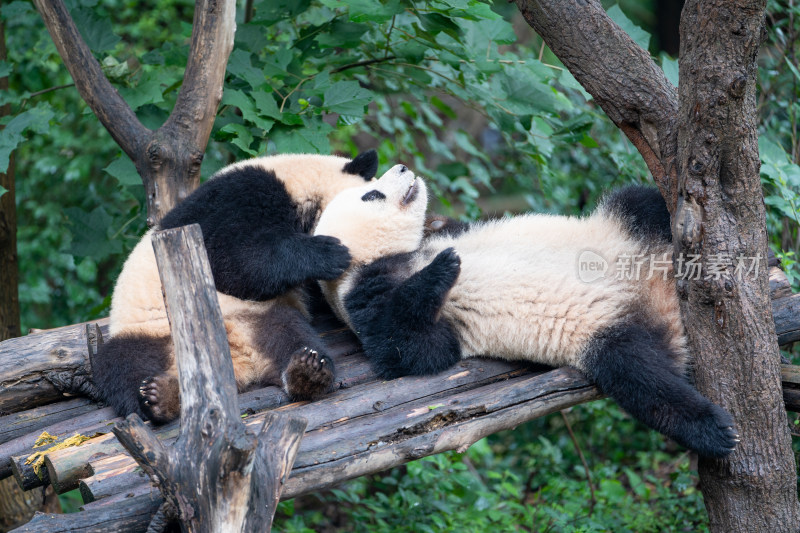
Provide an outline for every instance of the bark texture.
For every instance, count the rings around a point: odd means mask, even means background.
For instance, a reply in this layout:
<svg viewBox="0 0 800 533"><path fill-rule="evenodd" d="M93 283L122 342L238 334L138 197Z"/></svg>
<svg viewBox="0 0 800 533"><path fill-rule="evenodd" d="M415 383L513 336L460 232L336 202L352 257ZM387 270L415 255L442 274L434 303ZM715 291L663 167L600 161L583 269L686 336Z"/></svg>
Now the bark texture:
<svg viewBox="0 0 800 533"><path fill-rule="evenodd" d="M766 269L767 245L764 203L759 174L756 91L757 56L765 31L765 0L692 0L685 4L681 24L680 81L678 127L679 200L673 223L677 254L700 254L705 271L697 280L694 275L678 281L682 312L695 360L695 378L699 390L733 414L742 440L730 458L721 461L701 459L699 469L712 532L796 532L800 527L796 469L781 392L778 346L771 317ZM758 272L736 274L732 266L717 276L708 273L710 263L727 256L735 263L738 257L760 258Z"/></svg>
<svg viewBox="0 0 800 533"><path fill-rule="evenodd" d="M189 58L175 108L165 124L154 132L142 125L128 105L104 75L100 66L81 36L62 0L34 0L61 57L74 80L80 94L112 136L134 163L143 181L147 195L148 225L153 226L177 203L197 187L200 177L200 167L222 93L222 87L228 57L232 49L235 30L235 0L197 0Z"/></svg>

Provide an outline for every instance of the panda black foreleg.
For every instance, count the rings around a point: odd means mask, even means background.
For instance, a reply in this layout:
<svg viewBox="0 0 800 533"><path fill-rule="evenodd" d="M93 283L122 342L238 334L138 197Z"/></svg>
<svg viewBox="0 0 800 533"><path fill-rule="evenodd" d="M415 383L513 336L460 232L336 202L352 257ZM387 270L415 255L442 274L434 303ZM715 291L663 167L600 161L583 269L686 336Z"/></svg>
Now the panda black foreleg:
<svg viewBox="0 0 800 533"><path fill-rule="evenodd" d="M614 326L600 333L587 349L580 367L597 385L600 390L610 396L630 414L648 426L706 457L724 457L732 451L738 441L732 417L727 412L704 397L690 384L673 362L665 332L655 328L631 322Z"/></svg>
<svg viewBox="0 0 800 533"><path fill-rule="evenodd" d="M243 242L235 241L229 242L219 236L207 243L210 261L217 290L240 299L262 301L279 296L311 280L333 280L340 276L349 265L351 258L348 250L337 238L326 236L312 236L297 232L283 235L267 230L253 230L250 240Z"/></svg>
<svg viewBox="0 0 800 533"><path fill-rule="evenodd" d="M262 375L259 380L261 385L274 385L282 387L292 400L315 400L333 390L335 371L334 364L324 344L306 318L295 308L281 305L277 305L268 311L258 325L256 332L256 341L265 358Z"/></svg>
<svg viewBox="0 0 800 533"><path fill-rule="evenodd" d="M157 422L167 422L179 416L179 393L170 336L155 337L138 334L122 334L108 339L100 348L92 360L93 379L103 399L122 417L134 412L143 418Z"/></svg>
<svg viewBox="0 0 800 533"><path fill-rule="evenodd" d="M460 259L453 249L449 248L439 253L429 265L400 283L390 287L392 277L391 273L382 275L381 283L376 280L364 280L364 286L386 286L383 295L370 301L368 294L359 294L356 289L352 295L348 295L349 302L348 311L363 345L366 354L378 374L388 379L406 375L426 375L438 373L452 366L461 359L460 345L454 327L439 315L446 297L460 273Z"/></svg>

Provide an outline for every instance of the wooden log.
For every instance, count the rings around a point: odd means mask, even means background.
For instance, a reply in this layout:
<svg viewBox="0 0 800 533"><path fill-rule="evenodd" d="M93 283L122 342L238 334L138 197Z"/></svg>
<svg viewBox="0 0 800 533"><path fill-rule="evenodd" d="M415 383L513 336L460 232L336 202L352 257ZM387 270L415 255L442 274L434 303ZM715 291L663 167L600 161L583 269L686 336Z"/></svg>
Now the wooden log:
<svg viewBox="0 0 800 533"><path fill-rule="evenodd" d="M88 412L73 420L66 420L53 425L47 428L47 432L55 438L47 447L55 445L76 434L91 435L95 433L110 433L112 424L120 419L115 417L112 408L105 408ZM42 431L37 430L33 432L16 438L0 445L0 479L12 476L11 456L29 455L37 451L34 447L36 440L42 435Z"/></svg>
<svg viewBox="0 0 800 533"><path fill-rule="evenodd" d="M785 345L794 342L800 341L800 293L796 293L772 301L773 315L779 345Z"/></svg>
<svg viewBox="0 0 800 533"><path fill-rule="evenodd" d="M56 424L65 421L72 421L81 416L98 411L103 408L88 398L76 398L69 400L50 404L0 417L0 445L20 437L50 428Z"/></svg>
<svg viewBox="0 0 800 533"><path fill-rule="evenodd" d="M36 513L30 522L16 529L11 533L98 533L112 531L116 533L140 533L146 530L153 516L161 502L145 497L123 499L106 506L96 508L77 513L63 514L54 514Z"/></svg>
<svg viewBox="0 0 800 533"><path fill-rule="evenodd" d="M22 337L13 338L0 343L0 361L14 362L0 366L0 415L6 415L63 399L62 385L72 376L83 378L87 377L88 346L91 340L87 337L86 326L88 322L50 330ZM96 322L100 325L103 335L107 335L108 320L104 319Z"/></svg>
<svg viewBox="0 0 800 533"><path fill-rule="evenodd" d="M115 435L146 473L157 478L165 501L176 512L185 531L269 531L273 514L287 474L290 470L306 425L305 420L267 412L260 431L261 439L247 430L241 421L232 360L199 225L155 232L152 237L175 349L181 397L181 432L174 446L168 450L134 413L114 428Z"/></svg>
<svg viewBox="0 0 800 533"><path fill-rule="evenodd" d="M145 474L135 461L129 455L118 455L110 457L106 457L95 461L91 461L89 466L90 476L80 480L79 487L84 503L89 503L127 490L143 483L150 483Z"/></svg>

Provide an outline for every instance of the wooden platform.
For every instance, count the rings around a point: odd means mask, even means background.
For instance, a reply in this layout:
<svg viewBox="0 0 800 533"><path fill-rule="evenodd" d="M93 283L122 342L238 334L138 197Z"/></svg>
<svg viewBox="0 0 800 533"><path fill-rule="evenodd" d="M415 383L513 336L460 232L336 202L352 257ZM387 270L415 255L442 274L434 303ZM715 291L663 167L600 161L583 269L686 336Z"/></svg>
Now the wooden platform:
<svg viewBox="0 0 800 533"><path fill-rule="evenodd" d="M463 450L484 436L601 396L576 370L527 366L486 359L466 360L438 376L380 381L372 373L353 334L328 314L314 324L326 341L337 368L337 388L328 398L312 403L291 403L281 390L273 386L240 395L240 406L247 426L259 428L267 410L289 411L309 421L294 467L283 492L283 499L317 491L358 476L381 471L421 457L449 450ZM0 417L0 478L12 475L27 490L50 482L59 494L79 487L85 501L84 512L68 515L40 515L17 531L68 531L101 529L112 521L114 531L144 531L160 504L160 495L110 431L117 419L110 410L83 398L64 398L59 387L79 385L87 365L90 340L85 323L42 332L0 343L0 411L6 413ZM771 285L777 336L783 344L800 340L800 294L792 294L781 271L774 269ZM800 409L800 370L785 365L783 375L787 408ZM156 429L159 438L168 443L175 439L178 427L175 423ZM90 437L79 446L50 449L75 434ZM44 451L44 467L37 469L27 461L33 452ZM46 430L56 440L34 449L34 442ZM100 320L101 331L106 334L107 320Z"/></svg>

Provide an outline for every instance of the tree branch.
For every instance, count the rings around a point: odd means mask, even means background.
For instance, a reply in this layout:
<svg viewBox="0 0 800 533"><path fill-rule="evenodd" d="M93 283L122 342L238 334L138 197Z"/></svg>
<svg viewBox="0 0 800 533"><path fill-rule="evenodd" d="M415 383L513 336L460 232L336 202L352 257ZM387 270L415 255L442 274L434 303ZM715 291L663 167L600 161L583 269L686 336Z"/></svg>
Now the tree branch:
<svg viewBox="0 0 800 533"><path fill-rule="evenodd" d="M199 183L201 163L221 98L227 60L232 49L235 30L235 0L196 0L191 47L183 81L174 110L164 125L154 132L144 127L131 109L104 75L100 66L80 34L62 0L34 0L37 7L66 66L73 78L80 94L115 140L135 164L145 187L148 210L148 225L153 226L175 205L195 189Z"/></svg>
<svg viewBox="0 0 800 533"><path fill-rule="evenodd" d="M34 0L34 4L40 13L59 53L74 81L79 93L114 139L130 158L135 161L153 132L141 124L131 109L103 73L100 65L83 39L62 0Z"/></svg>
<svg viewBox="0 0 800 533"><path fill-rule="evenodd" d="M599 1L559 0L517 0L517 5L526 20L610 118L626 135L641 154L672 212L676 204L677 170L675 163L677 144L676 120L678 107L676 91L647 52L640 47L607 15Z"/></svg>

